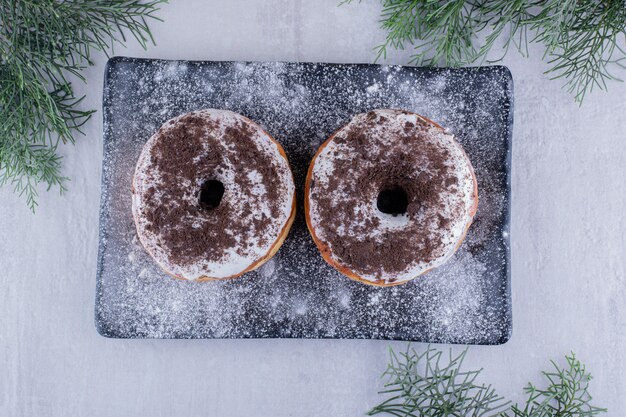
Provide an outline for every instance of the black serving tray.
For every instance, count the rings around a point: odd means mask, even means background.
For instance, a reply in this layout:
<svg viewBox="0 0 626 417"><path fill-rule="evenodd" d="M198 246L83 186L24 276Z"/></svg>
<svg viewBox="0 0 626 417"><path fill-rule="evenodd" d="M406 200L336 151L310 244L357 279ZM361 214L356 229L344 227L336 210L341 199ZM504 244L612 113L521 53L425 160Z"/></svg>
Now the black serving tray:
<svg viewBox="0 0 626 417"><path fill-rule="evenodd" d="M396 66L258 62L195 62L121 58L110 59L105 70L104 101L104 147L96 305L96 326L102 336L122 338L342 338L385 339L472 344L502 344L511 336L509 216L510 212L510 162L513 103L512 78L507 68L500 66L454 69L439 69ZM372 287L349 280L324 263L306 229L302 206L302 191L307 167L318 146L355 114L376 108L400 108L420 113L452 131L465 148L477 173L480 200L478 213L461 248L447 264L407 284L388 288ZM179 114L203 108L231 109L259 123L283 145L294 171L298 196L298 213L291 232L276 257L258 270L231 281L195 283L172 279L155 264L138 241L131 212L130 186L135 164L144 144L163 122Z"/></svg>

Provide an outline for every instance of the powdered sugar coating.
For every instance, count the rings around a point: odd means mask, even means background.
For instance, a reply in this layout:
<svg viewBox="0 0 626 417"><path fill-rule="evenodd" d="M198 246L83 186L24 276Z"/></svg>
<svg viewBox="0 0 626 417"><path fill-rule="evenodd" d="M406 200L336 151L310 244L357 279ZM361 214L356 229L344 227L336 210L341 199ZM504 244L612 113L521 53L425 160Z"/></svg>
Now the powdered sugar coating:
<svg viewBox="0 0 626 417"><path fill-rule="evenodd" d="M365 281L386 284L406 282L433 268L440 266L453 255L472 220L476 205L475 180L470 161L454 137L416 114L392 109L380 109L357 115L327 142L314 161L310 181L316 185L309 194L309 221L317 237L331 248L330 255L335 262L346 267ZM376 166L387 166L392 155L422 153L420 146L424 143L446 152L445 164L454 182L454 186L446 187L438 193L443 205L437 208L437 214L448 220L444 228L435 216L426 216L423 210L413 214L406 213L395 216L381 212L376 206L376 197L379 190L372 187L366 198L357 197L349 186L366 170ZM333 238L325 232L328 221L320 211L319 196L330 196L336 209L332 211L334 220L340 223L335 231L339 239L354 238L361 242L372 241L384 245L394 244L384 240L417 225L426 233L431 241L437 239L442 242L435 254L426 259L420 258L416 249L415 258L398 272L386 271L383 265L374 273L364 271L359 264L337 255L333 250ZM447 178L440 178L441 173L435 172L429 160L430 156L424 152L418 156L417 163L404 175L414 181L422 174L426 174L435 181L442 182ZM355 161L360 162L348 172L339 174L344 178L333 181L338 175L336 168L339 161ZM417 126L425 133L415 137L410 141L402 140L407 123L412 127ZM360 131L367 141L364 145L348 138L349 131ZM377 156L374 160L360 158L355 148L366 146L368 154ZM354 211L342 216L341 206L354 205ZM333 189L330 182L338 182L340 187ZM369 120L385 122L371 124Z"/></svg>
<svg viewBox="0 0 626 417"><path fill-rule="evenodd" d="M509 287L508 176L506 166L509 153L512 116L512 82L508 70L502 67L441 69L390 66L260 62L196 62L116 58L110 61L105 78L103 179L100 222L100 247L97 276L96 321L99 332L109 337L140 338L352 338L415 340L431 342L492 344L504 343L511 335L511 308ZM305 225L301 195L298 191L296 219L289 235L278 253L261 267L236 279L201 283L170 279L141 246L132 217L129 189L136 163L147 138L169 118L200 108L222 108L232 110L259 123L284 147L293 171L297 191L302 190L309 165L317 149L335 131L345 125L356 114L375 108L400 108L419 113L450 129L467 153L476 172L481 202L464 243L449 261L424 276L400 286L380 288L348 280L323 260Z"/></svg>
<svg viewBox="0 0 626 417"><path fill-rule="evenodd" d="M217 138L220 154L220 169L213 170L211 179L222 182L225 189L221 204L227 204L231 209L229 213L233 221L218 232L232 237L237 245L226 249L220 257L213 259L207 255L190 264L183 264L174 260L165 238L150 227L151 221L147 213L148 200L152 199L163 205L159 209L170 209L161 198L169 191L163 181L162 174L155 166L154 150L160 141L169 140L168 133L184 124L185 114L169 120L146 143L138 160L133 181L132 208L139 237L143 245L161 267L172 275L189 280L204 278L222 279L240 274L267 255L280 236L291 215L295 189L291 172L287 161L281 154L277 144L264 130L241 115L227 110L208 109L191 113L205 122L200 131L183 125L194 135L203 135L203 151L190 160L188 164L199 164L210 154L218 151L209 139ZM238 125L245 125L251 133L250 139L256 151L270 157L279 175L278 201L271 201L263 182L263 175L253 166L241 166L233 157L237 150L229 140L225 130ZM196 205L202 184L207 178L197 177L193 183L183 178L175 185L186 190L181 200L170 202L176 205L183 204ZM251 223L260 217L272 219L260 234L254 229L239 230L233 226L235 220ZM192 220L192 228L199 228L212 213L201 210ZM241 204L245 200L251 200L255 208L252 212L244 210L245 205ZM245 186L235 180L235 175L244 175L248 181ZM278 216L274 217L271 212L270 203L279 205ZM184 224L173 224L172 228L185 228Z"/></svg>

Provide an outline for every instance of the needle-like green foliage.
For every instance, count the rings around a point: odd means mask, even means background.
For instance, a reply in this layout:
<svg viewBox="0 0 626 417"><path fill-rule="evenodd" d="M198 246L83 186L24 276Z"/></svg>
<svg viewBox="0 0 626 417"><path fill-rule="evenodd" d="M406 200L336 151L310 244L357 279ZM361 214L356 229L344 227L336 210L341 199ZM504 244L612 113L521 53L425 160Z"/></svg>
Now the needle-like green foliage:
<svg viewBox="0 0 626 417"><path fill-rule="evenodd" d="M389 49L414 48L410 64L433 66L457 66L487 62L487 55L500 40L503 46L502 54L492 62L499 61L513 45L523 54L527 56L529 43L540 43L545 47L544 58L548 66L546 73L552 78L563 78L566 88L580 104L586 94L595 88L606 89L608 80L619 80L614 71L625 69L626 53L626 0L382 0L381 26L387 33L385 42L377 47L377 60L386 57ZM341 3L349 3L354 0L345 0Z"/></svg>
<svg viewBox="0 0 626 417"><path fill-rule="evenodd" d="M592 398L588 391L591 378L585 367L573 354L566 356L566 366L562 368L552 361L553 370L542 373L546 380L547 388L541 389L531 383L524 389L528 396L525 405L511 405L495 392L491 385L482 384L478 380L481 370L463 370L463 362L467 353L467 349L456 356L450 352L447 356L440 350L430 347L419 353L409 345L406 351L398 354L390 348L390 362L383 376L387 381L384 389L379 393L385 396L382 402L369 411L368 415L384 414L399 417L561 417L591 417L608 411L590 404Z"/></svg>
<svg viewBox="0 0 626 417"><path fill-rule="evenodd" d="M128 33L145 48L153 40L146 20L156 19L155 14L163 0L142 1L128 0L0 0L0 186L10 184L17 193L24 196L32 211L36 207L37 185L43 182L48 188L57 187L62 193L66 179L61 173L61 159L57 152L58 143L74 142L74 135L92 114L91 110L81 110L79 105L83 98L74 96L70 78L84 80L81 71L91 63L91 51L107 51L116 43L124 42Z"/></svg>
<svg viewBox="0 0 626 417"><path fill-rule="evenodd" d="M545 389L541 389L531 383L525 388L528 397L524 406L515 405L511 407L510 413L504 413L505 417L585 417L594 416L608 411L604 408L600 408L589 404L592 398L588 391L591 376L586 370L584 365L572 354L566 356L567 367L561 368L552 360L553 371L542 372L548 385Z"/></svg>
<svg viewBox="0 0 626 417"><path fill-rule="evenodd" d="M468 349L455 357L451 352L447 356L441 351L430 347L420 354L409 346L406 351L398 354L390 349L390 362L384 376L388 381L381 393L388 397L380 404L370 410L369 415L384 414L396 416L411 417L428 416L432 417L461 416L473 417L484 416L497 416L508 404L495 391L492 387L476 383L481 370L466 371L461 368Z"/></svg>

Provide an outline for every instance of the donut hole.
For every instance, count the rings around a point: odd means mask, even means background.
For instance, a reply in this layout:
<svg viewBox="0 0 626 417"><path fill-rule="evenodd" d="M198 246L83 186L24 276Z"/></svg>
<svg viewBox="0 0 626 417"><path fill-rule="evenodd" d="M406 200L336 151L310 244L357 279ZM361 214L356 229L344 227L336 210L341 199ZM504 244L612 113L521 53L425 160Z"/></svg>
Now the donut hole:
<svg viewBox="0 0 626 417"><path fill-rule="evenodd" d="M390 188L381 190L377 198L377 207L380 212L395 216L404 214L407 212L408 202L408 196L405 190L399 187Z"/></svg>
<svg viewBox="0 0 626 417"><path fill-rule="evenodd" d="M202 208L209 210L217 208L220 204L225 190L223 183L217 180L208 180L202 183L199 195L199 203Z"/></svg>

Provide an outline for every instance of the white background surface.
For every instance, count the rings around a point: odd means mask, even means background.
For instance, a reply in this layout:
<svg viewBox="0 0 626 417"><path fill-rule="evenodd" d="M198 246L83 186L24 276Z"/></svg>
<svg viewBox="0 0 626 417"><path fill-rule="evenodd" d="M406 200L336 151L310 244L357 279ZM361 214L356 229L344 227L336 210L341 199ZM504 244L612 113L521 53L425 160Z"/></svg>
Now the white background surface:
<svg viewBox="0 0 626 417"><path fill-rule="evenodd" d="M379 376L387 364L387 341L283 340L109 340L96 334L93 318L102 146L101 94L105 56L97 56L96 66L86 70L87 85L77 85L78 95L87 94L84 106L100 110L85 128L86 137L79 137L76 146L63 147L65 174L71 178L68 194L42 193L35 216L9 188L0 189L0 416L358 416L378 402ZM504 346L471 348L467 365L484 368L483 381L492 381L500 393L520 402L526 381L539 379L539 369L573 349L595 375L591 390L599 405L610 407L609 416L625 415L626 401L626 85L611 83L609 93L593 93L580 109L560 86L542 74L541 51L535 48L529 60L512 52L504 62L512 71L515 84L515 125L513 139L512 256L513 338ZM379 3L374 0L337 8L337 0L310 1L298 0L232 0L226 1L184 0L165 6L160 15L167 22L152 25L158 45L145 52L133 42L116 54L145 57L211 60L269 60L346 62L372 62L372 48L385 37L377 24ZM406 64L409 51L389 57L387 63ZM402 349L405 343L392 343Z"/></svg>

